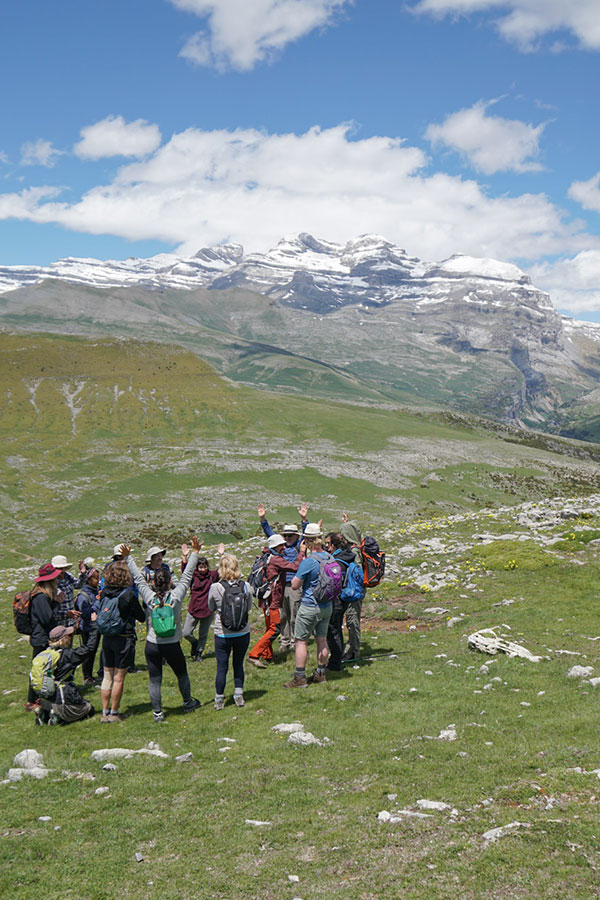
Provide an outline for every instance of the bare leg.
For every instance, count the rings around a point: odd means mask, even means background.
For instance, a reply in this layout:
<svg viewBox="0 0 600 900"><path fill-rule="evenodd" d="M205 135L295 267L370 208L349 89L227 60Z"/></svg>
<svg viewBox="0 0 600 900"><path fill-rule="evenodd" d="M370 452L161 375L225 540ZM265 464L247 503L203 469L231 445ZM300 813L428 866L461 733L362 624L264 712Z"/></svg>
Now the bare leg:
<svg viewBox="0 0 600 900"><path fill-rule="evenodd" d="M101 687L101 698L103 710L110 710L110 701L114 678L115 669L113 668L104 667L103 674L103 679Z"/></svg>
<svg viewBox="0 0 600 900"><path fill-rule="evenodd" d="M296 639L295 648L295 653L296 669L303 669L306 667L307 653L307 642ZM326 639L324 639L324 640L326 645Z"/></svg>
<svg viewBox="0 0 600 900"><path fill-rule="evenodd" d="M319 666L326 667L329 657L329 649L326 636L322 637L316 637L317 651L317 661Z"/></svg>
<svg viewBox="0 0 600 900"><path fill-rule="evenodd" d="M111 711L118 711L120 705L123 689L124 679L129 669L114 669L114 678L111 695Z"/></svg>

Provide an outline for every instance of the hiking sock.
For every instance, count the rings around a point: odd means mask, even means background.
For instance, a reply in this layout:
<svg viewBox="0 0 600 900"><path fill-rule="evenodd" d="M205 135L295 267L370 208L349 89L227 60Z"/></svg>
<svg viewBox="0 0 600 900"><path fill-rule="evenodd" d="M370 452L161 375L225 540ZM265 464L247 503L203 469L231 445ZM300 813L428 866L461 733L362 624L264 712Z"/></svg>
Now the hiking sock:
<svg viewBox="0 0 600 900"><path fill-rule="evenodd" d="M305 667L300 668L296 667L295 672L295 676L297 679L306 678Z"/></svg>
<svg viewBox="0 0 600 900"><path fill-rule="evenodd" d="M234 697L237 696L242 696L243 694L243 688L241 687L235 687L234 690Z"/></svg>
<svg viewBox="0 0 600 900"><path fill-rule="evenodd" d="M110 714L110 710L108 708L104 709L103 707L102 712L102 716L107 716Z"/></svg>
<svg viewBox="0 0 600 900"><path fill-rule="evenodd" d="M185 703L191 700L191 688L189 676L186 672L185 674L178 676L178 686L184 702Z"/></svg>
<svg viewBox="0 0 600 900"><path fill-rule="evenodd" d="M224 694L221 694L215 693L215 702L220 701L224 701Z"/></svg>
<svg viewBox="0 0 600 900"><path fill-rule="evenodd" d="M120 714L118 709L111 709L110 711L110 715L113 716Z"/></svg>
<svg viewBox="0 0 600 900"><path fill-rule="evenodd" d="M317 665L316 669L316 673L320 676L326 675L326 667L321 665Z"/></svg>

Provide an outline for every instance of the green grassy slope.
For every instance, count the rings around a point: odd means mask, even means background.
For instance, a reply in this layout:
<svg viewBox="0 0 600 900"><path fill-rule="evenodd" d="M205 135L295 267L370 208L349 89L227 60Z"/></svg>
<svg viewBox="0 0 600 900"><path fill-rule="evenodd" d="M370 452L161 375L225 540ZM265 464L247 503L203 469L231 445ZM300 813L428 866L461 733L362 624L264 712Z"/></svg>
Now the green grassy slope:
<svg viewBox="0 0 600 900"><path fill-rule="evenodd" d="M0 339L0 433L4 450L0 467L0 561L14 564L58 552L106 556L119 536L176 546L191 527L204 535L249 534L256 532L255 503L265 501L274 517L291 518L300 499L310 500L316 515L335 525L341 509L362 510L370 521L381 522L421 510L448 511L516 501L534 494L544 496L557 490L592 490L597 482L594 448L532 434L529 447L518 433L477 420L326 401L261 392L223 380L203 360L175 346L111 339L1 334Z"/></svg>

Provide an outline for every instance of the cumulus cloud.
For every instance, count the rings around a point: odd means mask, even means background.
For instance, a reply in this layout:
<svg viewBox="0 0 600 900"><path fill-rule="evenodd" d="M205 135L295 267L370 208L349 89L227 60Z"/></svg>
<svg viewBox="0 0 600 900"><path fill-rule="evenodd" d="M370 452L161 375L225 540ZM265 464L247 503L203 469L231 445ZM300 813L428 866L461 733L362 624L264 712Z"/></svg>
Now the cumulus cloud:
<svg viewBox="0 0 600 900"><path fill-rule="evenodd" d="M585 209L600 212L600 171L597 174L587 181L574 182L569 189L569 196L580 204Z"/></svg>
<svg viewBox="0 0 600 900"><path fill-rule="evenodd" d="M193 13L207 20L207 28L198 32L189 38L182 50L180 55L196 65L215 66L221 70L230 67L243 71L250 70L257 63L269 58L288 44L306 35L315 29L329 24L343 7L350 5L354 0L170 0L176 7Z"/></svg>
<svg viewBox="0 0 600 900"><path fill-rule="evenodd" d="M323 130L315 127L303 134L266 134L257 130L215 131L187 130L174 136L148 159L122 166L111 183L93 188L73 203L51 198L0 194L0 218L24 218L37 222L53 222L74 230L95 234L111 233L131 240L156 239L178 245L181 252L191 254L200 248L228 241L240 242L249 250L264 250L276 243L285 233L305 231L329 240L344 241L366 232L378 232L425 259L441 259L456 252L507 259L536 260L545 255L574 253L600 244L564 219L562 212L543 195L525 194L514 197L493 197L475 181L428 171L425 153L393 137L373 137L355 140L349 124Z"/></svg>
<svg viewBox="0 0 600 900"><path fill-rule="evenodd" d="M96 160L102 158L118 156L133 157L143 157L157 149L161 141L161 134L157 125L149 123L142 119L127 123L122 116L110 115L104 119L81 129L80 134L82 139L73 148L76 155L81 158Z"/></svg>
<svg viewBox="0 0 600 900"><path fill-rule="evenodd" d="M38 140L24 143L21 148L21 165L39 165L50 168L54 166L58 157L65 152L54 148L51 142L39 138Z"/></svg>
<svg viewBox="0 0 600 900"><path fill-rule="evenodd" d="M545 35L567 31L573 35L582 47L595 50L600 49L600 17L598 13L598 0L419 0L412 8L420 13L430 13L439 17L450 15L466 15L477 12L489 12L501 15L493 17L496 26L503 37L526 51L533 50Z"/></svg>
<svg viewBox="0 0 600 900"><path fill-rule="evenodd" d="M442 124L430 124L426 131L426 138L434 145L444 145L457 151L477 169L489 175L501 171L513 171L521 173L541 170L542 166L533 159L539 154L539 139L545 125L534 126L518 120L513 120L487 115L487 110L494 101L486 102L480 101L470 108L463 109L448 116Z"/></svg>
<svg viewBox="0 0 600 900"><path fill-rule="evenodd" d="M600 308L600 249L591 249L580 252L571 258L562 258L553 262L544 262L530 267L529 272L536 285L549 292L555 307L575 315L592 312L598 312Z"/></svg>

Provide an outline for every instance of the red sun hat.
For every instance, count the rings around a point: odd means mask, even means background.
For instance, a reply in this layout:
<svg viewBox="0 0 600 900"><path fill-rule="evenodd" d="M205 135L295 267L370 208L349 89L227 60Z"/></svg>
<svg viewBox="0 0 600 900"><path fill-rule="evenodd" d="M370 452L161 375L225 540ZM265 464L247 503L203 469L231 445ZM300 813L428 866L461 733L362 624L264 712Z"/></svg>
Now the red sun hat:
<svg viewBox="0 0 600 900"><path fill-rule="evenodd" d="M33 580L37 583L53 580L59 578L63 574L61 570L56 568L50 563L46 563L40 567L38 571L38 576Z"/></svg>

